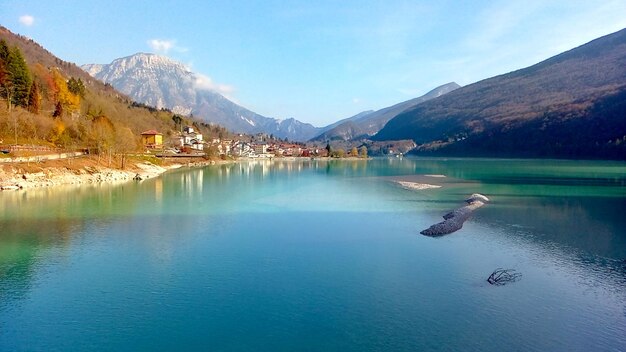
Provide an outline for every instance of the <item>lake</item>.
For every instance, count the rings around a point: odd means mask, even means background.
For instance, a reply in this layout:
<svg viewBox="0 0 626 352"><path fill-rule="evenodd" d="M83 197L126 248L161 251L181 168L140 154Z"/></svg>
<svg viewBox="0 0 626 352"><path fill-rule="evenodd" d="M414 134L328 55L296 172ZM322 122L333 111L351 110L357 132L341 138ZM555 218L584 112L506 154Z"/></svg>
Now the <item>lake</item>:
<svg viewBox="0 0 626 352"><path fill-rule="evenodd" d="M257 161L171 171L158 178L115 185L73 186L0 193L0 351L183 350L253 351L626 351L626 163L587 161L410 158L361 161ZM475 212L460 231L437 238L421 236L420 231L439 221L472 193L483 193L492 201ZM522 279L504 286L492 286L485 281L495 268L516 269ZM407 190L392 181L417 179L443 186L437 189Z"/></svg>

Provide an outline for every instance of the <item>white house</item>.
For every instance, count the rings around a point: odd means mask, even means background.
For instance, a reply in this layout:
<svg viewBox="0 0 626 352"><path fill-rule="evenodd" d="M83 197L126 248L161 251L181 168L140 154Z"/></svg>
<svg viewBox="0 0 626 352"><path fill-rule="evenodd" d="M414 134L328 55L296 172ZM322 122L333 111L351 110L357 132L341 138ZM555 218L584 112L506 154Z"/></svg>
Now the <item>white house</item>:
<svg viewBox="0 0 626 352"><path fill-rule="evenodd" d="M188 147L195 150L200 150L200 151L204 150L204 145L203 136L201 133L197 133L192 126L185 126L183 132L179 135L180 145L182 147Z"/></svg>

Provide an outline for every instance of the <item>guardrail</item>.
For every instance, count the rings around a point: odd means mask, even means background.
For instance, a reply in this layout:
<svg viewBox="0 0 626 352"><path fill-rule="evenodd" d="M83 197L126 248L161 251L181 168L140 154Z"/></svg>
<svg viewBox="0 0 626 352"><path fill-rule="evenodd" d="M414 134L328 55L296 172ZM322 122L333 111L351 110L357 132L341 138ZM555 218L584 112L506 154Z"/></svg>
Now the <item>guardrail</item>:
<svg viewBox="0 0 626 352"><path fill-rule="evenodd" d="M13 151L41 151L54 152L58 152L62 151L62 149L54 147L37 145L0 145L0 149L4 150Z"/></svg>
<svg viewBox="0 0 626 352"><path fill-rule="evenodd" d="M67 152L63 153L47 154L32 156L12 157L4 158L0 158L0 163L11 163L34 162L39 162L47 160L54 160L71 158L81 156L87 154L85 151L79 151L75 152Z"/></svg>

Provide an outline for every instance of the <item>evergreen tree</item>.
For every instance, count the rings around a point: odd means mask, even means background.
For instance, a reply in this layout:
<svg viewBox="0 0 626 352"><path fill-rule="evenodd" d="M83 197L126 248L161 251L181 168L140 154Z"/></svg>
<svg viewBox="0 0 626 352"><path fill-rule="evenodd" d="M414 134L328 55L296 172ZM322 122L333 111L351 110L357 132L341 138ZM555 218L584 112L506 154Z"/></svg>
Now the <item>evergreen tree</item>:
<svg viewBox="0 0 626 352"><path fill-rule="evenodd" d="M56 104L55 109L52 116L55 118L59 118L62 117L63 113L63 106L61 102L59 100Z"/></svg>
<svg viewBox="0 0 626 352"><path fill-rule="evenodd" d="M1 59L0 60L0 91L1 97L9 99L10 93L8 96L7 94L7 90L9 90L12 86L8 72L6 68L6 62Z"/></svg>
<svg viewBox="0 0 626 352"><path fill-rule="evenodd" d="M38 84L34 83L31 86L30 93L29 91L28 110L34 114L38 114L40 109L41 98L38 86L40 86Z"/></svg>
<svg viewBox="0 0 626 352"><path fill-rule="evenodd" d="M75 95L82 97L84 97L85 91L85 87L81 79L80 78L76 79L72 77L68 80L67 84L68 90Z"/></svg>
<svg viewBox="0 0 626 352"><path fill-rule="evenodd" d="M8 75L12 85L13 93L12 91L11 102L17 106L27 107L30 88L32 81L27 65L19 48L17 46L10 50L8 57Z"/></svg>
<svg viewBox="0 0 626 352"><path fill-rule="evenodd" d="M182 125L183 119L180 115L176 114L174 114L172 118L172 119L175 124L175 126L177 130L182 130Z"/></svg>
<svg viewBox="0 0 626 352"><path fill-rule="evenodd" d="M9 48L4 40L0 40L0 95L7 100L7 104L10 105L13 92L13 86L11 77L8 70L9 56Z"/></svg>
<svg viewBox="0 0 626 352"><path fill-rule="evenodd" d="M3 39L1 40L0 41L0 61L2 61L6 64L8 61L9 53L10 51L8 46L5 40Z"/></svg>

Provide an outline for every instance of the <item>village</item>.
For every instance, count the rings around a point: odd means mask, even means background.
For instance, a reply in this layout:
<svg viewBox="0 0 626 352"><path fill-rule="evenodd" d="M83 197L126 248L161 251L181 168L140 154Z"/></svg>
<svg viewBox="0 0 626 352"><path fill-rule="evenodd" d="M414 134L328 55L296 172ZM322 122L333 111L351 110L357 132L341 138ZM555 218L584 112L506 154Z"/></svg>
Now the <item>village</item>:
<svg viewBox="0 0 626 352"><path fill-rule="evenodd" d="M238 134L231 138L213 138L205 141L203 135L192 126L185 126L182 131L168 138L164 138L163 134L155 130L149 130L141 133L142 143L146 151L154 154L159 157L217 157L226 158L230 157L241 158L263 158L286 157L329 157L329 151L325 148L307 146L302 143L294 143L277 139L263 133L252 135ZM349 156L367 156L367 149L362 149L357 152L355 147Z"/></svg>

